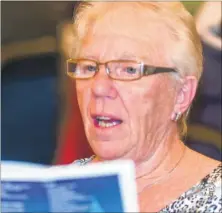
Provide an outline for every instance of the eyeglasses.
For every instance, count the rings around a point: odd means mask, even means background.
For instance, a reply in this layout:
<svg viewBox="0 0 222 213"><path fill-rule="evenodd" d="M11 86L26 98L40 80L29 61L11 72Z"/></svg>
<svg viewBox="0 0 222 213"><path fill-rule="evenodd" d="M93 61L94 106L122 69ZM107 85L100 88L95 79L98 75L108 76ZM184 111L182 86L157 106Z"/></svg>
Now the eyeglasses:
<svg viewBox="0 0 222 213"><path fill-rule="evenodd" d="M152 75L153 74L162 73L177 72L175 69L171 68L150 66L145 64L136 62L137 61L123 60L117 60L109 61L104 63L100 63L96 61L92 60L84 59L68 59L67 62L67 75L75 79L89 79L94 77L99 70L100 66L100 65L104 65L107 75L112 79L124 81L130 81L139 79L143 77L144 76Z"/></svg>

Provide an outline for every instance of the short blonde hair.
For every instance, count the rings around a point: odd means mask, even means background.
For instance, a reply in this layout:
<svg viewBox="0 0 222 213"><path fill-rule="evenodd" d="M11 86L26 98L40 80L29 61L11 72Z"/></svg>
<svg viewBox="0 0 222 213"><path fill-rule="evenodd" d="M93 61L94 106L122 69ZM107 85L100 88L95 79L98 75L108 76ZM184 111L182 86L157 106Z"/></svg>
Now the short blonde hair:
<svg viewBox="0 0 222 213"><path fill-rule="evenodd" d="M122 8L126 8L127 5L135 10L139 8L143 17L148 18L147 21L151 17L156 19L160 21L165 24L171 35L174 39L174 43L173 47L169 50L171 63L176 67L181 77L192 75L196 77L198 81L201 77L202 71L202 65L203 61L202 54L202 47L199 35L198 35L193 17L190 14L185 8L182 3L178 2L160 2L155 1L151 2L83 2L79 4L75 12L74 20L75 42L76 50L74 50L74 55L77 54L79 46L86 35L90 30L92 30L97 21L107 14L108 12L112 11L112 12ZM186 133L186 118L188 113L184 113L178 123L180 127L180 134L183 135ZM146 27L144 25L144 30Z"/></svg>

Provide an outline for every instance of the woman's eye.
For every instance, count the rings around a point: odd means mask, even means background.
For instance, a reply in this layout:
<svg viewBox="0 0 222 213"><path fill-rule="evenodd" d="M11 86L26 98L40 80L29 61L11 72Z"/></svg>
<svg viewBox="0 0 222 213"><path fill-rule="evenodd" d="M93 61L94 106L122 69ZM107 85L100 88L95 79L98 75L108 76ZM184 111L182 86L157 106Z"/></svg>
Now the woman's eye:
<svg viewBox="0 0 222 213"><path fill-rule="evenodd" d="M73 64L69 64L69 72L74 73L76 72L77 68L77 64L71 63Z"/></svg>
<svg viewBox="0 0 222 213"><path fill-rule="evenodd" d="M127 73L130 74L135 74L137 71L137 69L132 67L127 67L126 70Z"/></svg>
<svg viewBox="0 0 222 213"><path fill-rule="evenodd" d="M96 70L96 66L88 65L87 67L86 65L86 70L91 72L95 72Z"/></svg>

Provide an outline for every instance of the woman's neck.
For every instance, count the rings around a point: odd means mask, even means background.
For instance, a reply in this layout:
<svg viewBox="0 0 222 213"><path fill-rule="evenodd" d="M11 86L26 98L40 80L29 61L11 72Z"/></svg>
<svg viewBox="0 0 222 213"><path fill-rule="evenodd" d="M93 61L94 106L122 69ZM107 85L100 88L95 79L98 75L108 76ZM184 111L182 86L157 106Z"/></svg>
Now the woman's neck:
<svg viewBox="0 0 222 213"><path fill-rule="evenodd" d="M170 174L168 173L173 173L180 164L183 159L184 153L185 155L186 146L177 138L171 138L171 140L170 141L166 141L159 146L156 150L152 157L147 160L137 163L136 164L136 179L138 186L138 192L142 191L142 190L148 186L164 181L165 177L168 178L166 177Z"/></svg>

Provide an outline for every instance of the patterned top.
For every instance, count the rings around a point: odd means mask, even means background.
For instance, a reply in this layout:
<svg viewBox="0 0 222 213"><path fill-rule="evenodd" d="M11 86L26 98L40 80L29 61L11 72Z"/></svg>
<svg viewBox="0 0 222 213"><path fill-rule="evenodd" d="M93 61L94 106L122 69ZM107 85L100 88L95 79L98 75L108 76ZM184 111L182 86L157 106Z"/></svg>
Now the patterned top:
<svg viewBox="0 0 222 213"><path fill-rule="evenodd" d="M220 165L204 178L197 184L195 185L190 189L184 193L177 199L160 211L159 213L215 213L222 213L222 164L220 164ZM74 161L74 165L75 164L82 166L85 165L91 161L93 160L94 156L91 157Z"/></svg>

